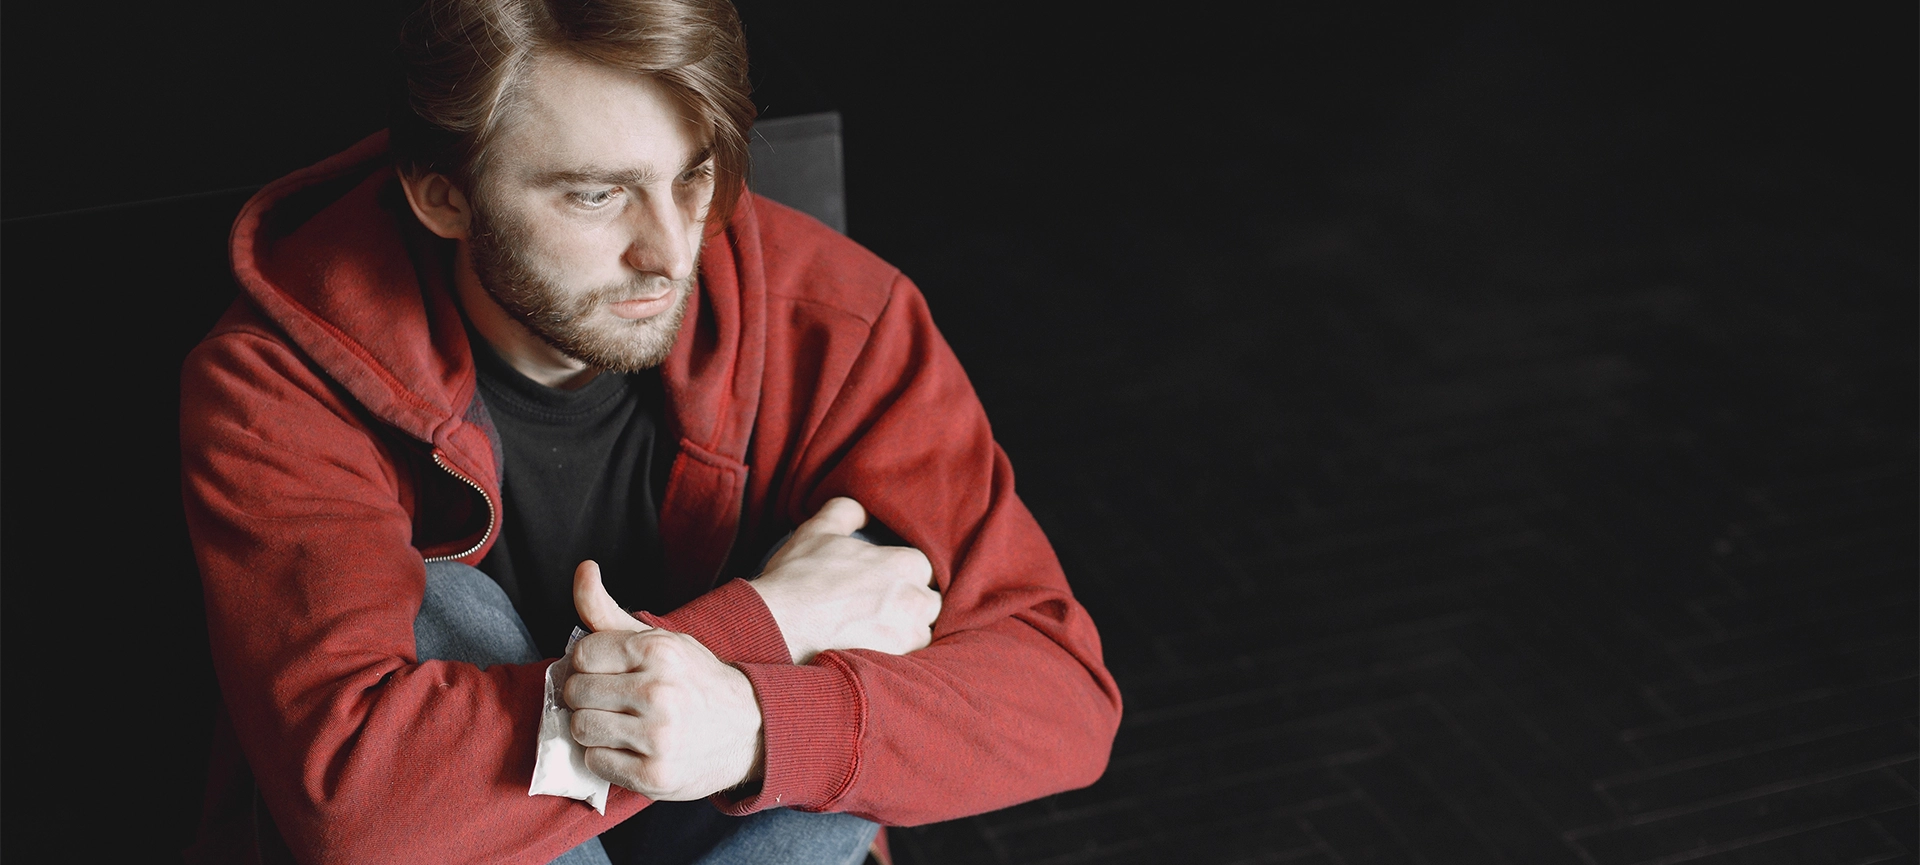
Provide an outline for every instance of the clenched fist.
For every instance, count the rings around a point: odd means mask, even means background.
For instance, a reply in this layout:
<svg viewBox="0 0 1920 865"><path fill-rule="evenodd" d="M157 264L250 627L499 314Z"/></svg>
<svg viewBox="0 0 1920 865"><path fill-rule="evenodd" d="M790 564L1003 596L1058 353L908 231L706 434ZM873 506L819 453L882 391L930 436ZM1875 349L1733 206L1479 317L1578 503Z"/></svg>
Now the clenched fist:
<svg viewBox="0 0 1920 865"><path fill-rule="evenodd" d="M787 642L794 664L804 664L821 650L859 648L902 655L930 644L931 626L941 608L941 596L930 587L932 569L924 553L908 547L877 546L848 536L867 523L865 508L850 498L831 498L816 515L797 527L789 541L770 559L762 575L751 582L766 603Z"/></svg>
<svg viewBox="0 0 1920 865"><path fill-rule="evenodd" d="M641 632L604 630L580 639L568 660L572 668L563 685L563 697L572 710L572 735L586 749L587 766L608 781L656 800L691 801L759 779L762 718L751 684L741 672L720 661L698 641L681 633L655 629Z"/></svg>

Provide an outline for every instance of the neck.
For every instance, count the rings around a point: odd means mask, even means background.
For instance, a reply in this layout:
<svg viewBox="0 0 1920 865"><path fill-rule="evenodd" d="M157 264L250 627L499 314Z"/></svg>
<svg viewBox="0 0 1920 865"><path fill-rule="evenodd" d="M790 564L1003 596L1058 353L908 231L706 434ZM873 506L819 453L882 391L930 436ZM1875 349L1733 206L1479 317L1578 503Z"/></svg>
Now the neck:
<svg viewBox="0 0 1920 865"><path fill-rule="evenodd" d="M558 350L539 337L497 303L481 284L472 265L469 247L462 241L456 254L454 281L457 296L473 327L510 366L533 381L558 389L569 390L581 387L592 381L600 370Z"/></svg>

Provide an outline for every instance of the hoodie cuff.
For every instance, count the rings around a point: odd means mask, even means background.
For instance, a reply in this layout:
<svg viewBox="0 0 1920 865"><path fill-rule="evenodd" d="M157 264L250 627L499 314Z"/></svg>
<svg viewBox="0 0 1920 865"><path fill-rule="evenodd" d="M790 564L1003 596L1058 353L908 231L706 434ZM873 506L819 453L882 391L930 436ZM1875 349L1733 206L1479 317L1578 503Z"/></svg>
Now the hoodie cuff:
<svg viewBox="0 0 1920 865"><path fill-rule="evenodd" d="M790 665L793 658L776 621L758 592L746 580L734 579L704 594L669 614L662 616L644 612L633 613L638 619L652 626L692 636L722 661L735 664L749 663Z"/></svg>
<svg viewBox="0 0 1920 865"><path fill-rule="evenodd" d="M866 701L850 669L830 653L824 653L810 666L746 664L737 665L752 683L763 715L764 771L759 790L736 800L723 792L711 798L718 809L731 816L742 816L769 808L786 807L815 811L828 809L850 787L859 767L858 748L866 719Z"/></svg>

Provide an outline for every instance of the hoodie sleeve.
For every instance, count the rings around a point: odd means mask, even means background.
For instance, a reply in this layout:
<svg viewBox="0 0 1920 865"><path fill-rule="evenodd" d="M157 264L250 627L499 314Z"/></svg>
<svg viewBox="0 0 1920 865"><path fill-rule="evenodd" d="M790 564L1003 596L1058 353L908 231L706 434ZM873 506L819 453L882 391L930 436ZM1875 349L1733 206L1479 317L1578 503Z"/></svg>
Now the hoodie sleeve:
<svg viewBox="0 0 1920 865"><path fill-rule="evenodd" d="M807 665L742 663L764 710L767 776L757 794L721 805L736 815L775 806L850 812L892 825L911 825L975 814L1092 783L1104 770L1121 713L1121 695L1103 663L1097 630L1084 608L1075 600L1050 545L1014 490L1013 472L957 359L937 331L917 288L898 275L852 366L823 377L845 376L818 424L807 433L781 506L795 522L834 496L848 495L930 558L944 603L929 647L900 657L866 650L823 652Z"/></svg>
<svg viewBox="0 0 1920 865"><path fill-rule="evenodd" d="M424 591L424 566L405 505L416 486L358 409L296 354L265 333L232 330L204 342L188 359L182 381L183 497L202 579L215 667L235 733L281 835L300 862L383 862L548 861L644 807L644 797L616 789L604 817L578 801L528 794L546 663L489 666L416 659L412 623Z"/></svg>

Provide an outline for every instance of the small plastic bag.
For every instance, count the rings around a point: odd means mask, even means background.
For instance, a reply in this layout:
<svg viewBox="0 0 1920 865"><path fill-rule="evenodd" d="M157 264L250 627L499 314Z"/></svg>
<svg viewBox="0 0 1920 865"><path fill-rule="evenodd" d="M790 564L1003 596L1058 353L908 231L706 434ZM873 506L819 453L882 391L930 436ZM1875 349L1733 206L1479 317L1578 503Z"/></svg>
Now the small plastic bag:
<svg viewBox="0 0 1920 865"><path fill-rule="evenodd" d="M543 708L537 742L536 763L529 795L553 795L585 801L603 816L611 784L591 771L585 764L585 749L571 735L571 711L560 696L554 670L555 663L546 670ZM566 652L569 657L576 642L588 633L577 626L568 640Z"/></svg>

